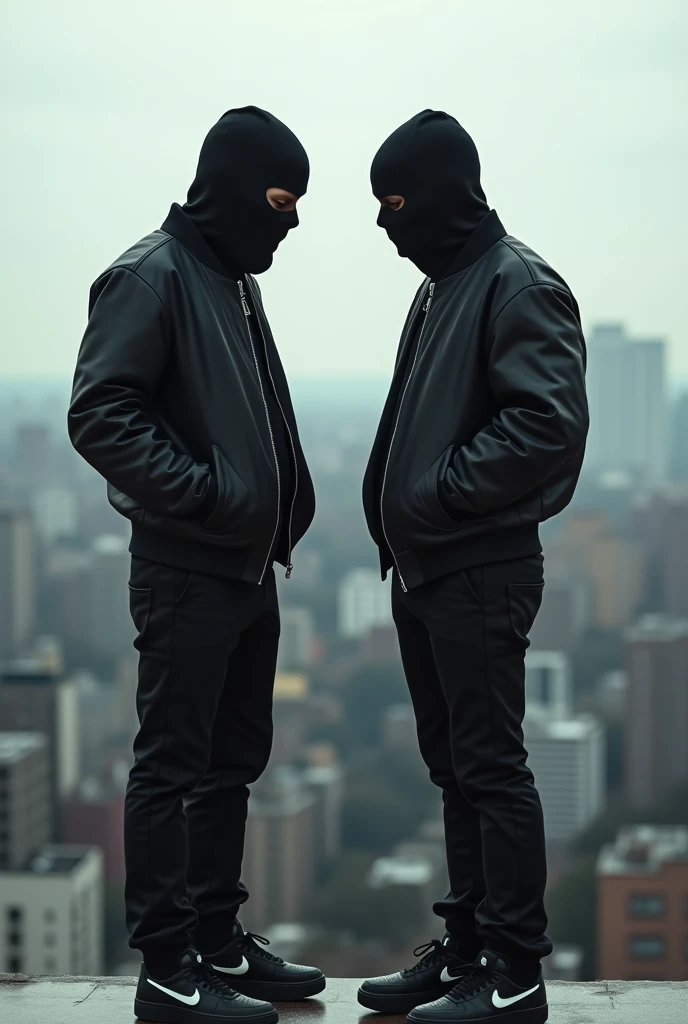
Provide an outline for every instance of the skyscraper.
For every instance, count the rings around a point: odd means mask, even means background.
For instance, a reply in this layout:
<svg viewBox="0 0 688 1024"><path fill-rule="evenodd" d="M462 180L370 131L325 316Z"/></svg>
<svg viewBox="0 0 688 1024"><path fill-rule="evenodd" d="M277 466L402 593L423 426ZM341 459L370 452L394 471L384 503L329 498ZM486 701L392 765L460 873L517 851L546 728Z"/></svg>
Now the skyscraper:
<svg viewBox="0 0 688 1024"><path fill-rule="evenodd" d="M112 656L124 655L131 647L135 634L129 610L129 595L128 584L130 572L130 558L126 541L121 537L114 535L105 535L96 539L93 546L93 559L90 570L90 643L94 650L101 654Z"/></svg>
<svg viewBox="0 0 688 1024"><path fill-rule="evenodd" d="M391 625L392 621L390 594L390 578L385 585L381 581L378 571L366 569L355 569L344 575L339 590L339 631L341 636L354 639L362 637L375 627Z"/></svg>
<svg viewBox="0 0 688 1024"><path fill-rule="evenodd" d="M0 675L0 720L3 730L9 732L29 732L43 734L46 739L49 763L50 797L54 836L59 830L59 810L61 802L75 790L79 779L79 750L78 697L75 682L64 677L62 665L54 648L47 644L32 657L6 664Z"/></svg>
<svg viewBox="0 0 688 1024"><path fill-rule="evenodd" d="M302 671L311 665L313 658L313 646L314 630L312 613L308 608L286 606L281 609L281 632L278 659L278 672Z"/></svg>
<svg viewBox="0 0 688 1024"><path fill-rule="evenodd" d="M101 851L93 846L42 846L22 869L0 872L0 969L9 973L23 973L33 975L98 975L103 973L103 868Z"/></svg>
<svg viewBox="0 0 688 1024"><path fill-rule="evenodd" d="M633 513L633 539L637 549L642 550L645 565L644 594L643 610L664 613L668 615L688 619L688 489L671 486L643 496L636 501Z"/></svg>
<svg viewBox="0 0 688 1024"><path fill-rule="evenodd" d="M538 706L559 720L571 715L571 673L570 660L565 653L558 651L543 651L530 648L526 655L526 700L529 708Z"/></svg>
<svg viewBox="0 0 688 1024"><path fill-rule="evenodd" d="M21 868L36 850L50 838L51 830L49 792L49 765L45 737L36 733L18 733L0 732L0 871Z"/></svg>
<svg viewBox="0 0 688 1024"><path fill-rule="evenodd" d="M524 722L524 732L529 765L534 772L543 808L547 842L567 843L590 824L603 808L606 786L604 726L593 716L585 714L569 717L557 718L541 707L532 706L527 710Z"/></svg>
<svg viewBox="0 0 688 1024"><path fill-rule="evenodd" d="M662 339L632 339L621 323L597 324L588 336L588 358L587 385L590 408L590 428L584 469L599 474L625 472L648 484L657 484L665 481L667 474L668 446L668 404L666 384L666 345Z"/></svg>
<svg viewBox="0 0 688 1024"><path fill-rule="evenodd" d="M636 806L648 805L665 793L668 788L688 777L688 620L661 615L646 615L626 632L626 657L628 677L624 747L626 793L630 802Z"/></svg>
<svg viewBox="0 0 688 1024"><path fill-rule="evenodd" d="M0 661L17 656L32 639L35 623L36 604L34 535L32 523L27 513L12 509L0 509Z"/></svg>
<svg viewBox="0 0 688 1024"><path fill-rule="evenodd" d="M242 912L242 923L250 929L258 930L277 923L301 921L315 887L317 846L315 831L318 798L304 782L299 772L285 765L266 773L253 790L247 827L244 863L244 879L252 897Z"/></svg>

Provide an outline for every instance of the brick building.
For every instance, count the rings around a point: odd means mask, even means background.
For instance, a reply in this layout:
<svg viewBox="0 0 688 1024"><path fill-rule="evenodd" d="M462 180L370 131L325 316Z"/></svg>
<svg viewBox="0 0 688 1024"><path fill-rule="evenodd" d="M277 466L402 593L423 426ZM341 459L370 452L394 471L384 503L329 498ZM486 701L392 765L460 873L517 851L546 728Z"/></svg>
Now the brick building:
<svg viewBox="0 0 688 1024"><path fill-rule="evenodd" d="M598 906L598 977L629 980L688 980L688 826L630 826L620 831L615 842L602 847L597 864Z"/></svg>

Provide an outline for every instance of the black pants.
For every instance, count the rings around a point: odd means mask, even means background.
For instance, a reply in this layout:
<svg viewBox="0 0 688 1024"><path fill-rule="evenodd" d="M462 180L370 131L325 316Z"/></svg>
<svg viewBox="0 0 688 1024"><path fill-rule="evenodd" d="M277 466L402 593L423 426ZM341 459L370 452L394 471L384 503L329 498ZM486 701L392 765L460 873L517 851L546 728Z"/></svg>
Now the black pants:
<svg viewBox="0 0 688 1024"><path fill-rule="evenodd" d="M134 743L135 762L130 775L125 807L126 911L131 947L139 949L150 966L168 967L192 941L205 952L212 952L224 945L239 907L249 896L240 881L249 785L257 780L268 763L272 739L272 703L279 632L279 616L274 575L271 571L261 586L174 569L133 558L130 587L131 609L138 635L135 645L140 652L137 706L140 728Z"/></svg>
<svg viewBox="0 0 688 1024"><path fill-rule="evenodd" d="M404 667L416 716L420 748L433 782L442 789L450 894L433 908L468 955L475 955L485 946L522 961L538 960L552 951L545 931L547 922L543 901L546 879L546 862L542 811L523 743L525 654L528 634L540 606L544 584L541 554L522 559L473 568L433 581L405 594L395 576L392 600Z"/></svg>

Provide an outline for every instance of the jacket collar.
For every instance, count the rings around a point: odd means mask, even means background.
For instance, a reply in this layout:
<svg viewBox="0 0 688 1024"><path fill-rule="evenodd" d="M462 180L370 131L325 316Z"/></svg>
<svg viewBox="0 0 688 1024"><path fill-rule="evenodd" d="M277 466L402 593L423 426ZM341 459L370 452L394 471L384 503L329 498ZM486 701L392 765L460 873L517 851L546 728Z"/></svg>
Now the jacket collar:
<svg viewBox="0 0 688 1024"><path fill-rule="evenodd" d="M449 278L464 271L479 259L498 241L507 235L507 231L503 226L494 208L483 218L474 230L438 284L442 283Z"/></svg>
<svg viewBox="0 0 688 1024"><path fill-rule="evenodd" d="M176 239L197 259L210 270L229 280L236 282L241 275L237 270L236 276L231 274L218 259L190 218L179 204L173 203L166 219L161 226L162 230Z"/></svg>

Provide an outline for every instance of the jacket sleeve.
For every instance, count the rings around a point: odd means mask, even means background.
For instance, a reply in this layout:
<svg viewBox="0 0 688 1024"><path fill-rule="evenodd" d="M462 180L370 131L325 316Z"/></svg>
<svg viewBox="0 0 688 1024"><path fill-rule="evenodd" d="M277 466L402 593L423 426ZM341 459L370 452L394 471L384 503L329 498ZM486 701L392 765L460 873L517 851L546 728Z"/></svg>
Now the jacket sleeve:
<svg viewBox="0 0 688 1024"><path fill-rule="evenodd" d="M203 505L210 486L210 468L177 450L161 432L151 412L158 384L167 360L169 337L166 313L155 291L134 272L125 268L115 268L105 279L98 282L92 299L89 319L78 357L68 418L69 436L75 448L108 482L150 511L169 516L191 516Z"/></svg>
<svg viewBox="0 0 688 1024"><path fill-rule="evenodd" d="M541 485L558 467L583 448L589 423L585 387L585 346L575 302L565 290L543 284L533 284L518 292L497 315L488 336L487 368L489 384L496 410L489 425L479 431L470 443L454 449L440 485L441 496L451 509L467 513L486 514L513 503Z"/></svg>

